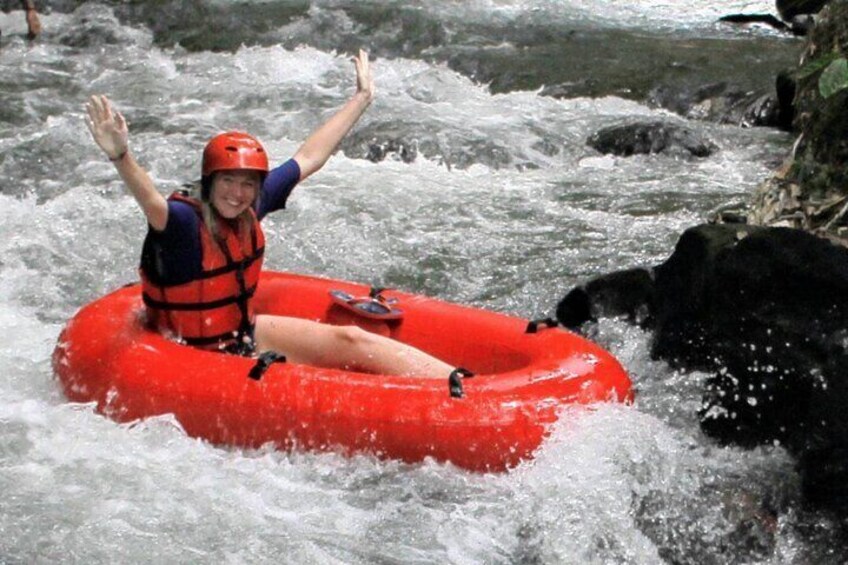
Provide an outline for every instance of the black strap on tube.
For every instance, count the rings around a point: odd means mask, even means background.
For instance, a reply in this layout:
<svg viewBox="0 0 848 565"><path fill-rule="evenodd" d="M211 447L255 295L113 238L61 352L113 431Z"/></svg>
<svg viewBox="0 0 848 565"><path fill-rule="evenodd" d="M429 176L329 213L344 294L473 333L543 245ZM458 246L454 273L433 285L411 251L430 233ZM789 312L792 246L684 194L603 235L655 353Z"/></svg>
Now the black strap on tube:
<svg viewBox="0 0 848 565"><path fill-rule="evenodd" d="M259 355L256 363L249 372L248 377L253 380L259 381L270 366L271 364L286 361L286 357L283 355L273 351L265 351Z"/></svg>
<svg viewBox="0 0 848 565"><path fill-rule="evenodd" d="M383 290L384 291L389 289L386 287L372 286L369 291L369 297L373 299L381 300L383 299L382 294Z"/></svg>
<svg viewBox="0 0 848 565"><path fill-rule="evenodd" d="M463 368L456 368L449 374L449 391L452 398L464 398L464 392L462 382L462 378L469 378L474 376L474 374Z"/></svg>
<svg viewBox="0 0 848 565"><path fill-rule="evenodd" d="M558 322L556 319L548 317L543 319L533 320L528 323L525 333L532 334L537 333L540 327L543 326L549 328L553 328L558 326Z"/></svg>

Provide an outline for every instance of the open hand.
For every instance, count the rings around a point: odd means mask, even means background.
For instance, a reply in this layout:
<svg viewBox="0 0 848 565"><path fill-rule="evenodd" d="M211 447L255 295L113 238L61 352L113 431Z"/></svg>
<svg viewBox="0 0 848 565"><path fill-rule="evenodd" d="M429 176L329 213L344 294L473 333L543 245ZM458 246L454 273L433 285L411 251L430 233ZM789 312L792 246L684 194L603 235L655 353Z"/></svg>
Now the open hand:
<svg viewBox="0 0 848 565"><path fill-rule="evenodd" d="M365 94L370 102L375 94L375 87L373 78L371 72L368 53L364 50L360 49L358 54L353 59L355 65L357 77L357 92L361 92Z"/></svg>
<svg viewBox="0 0 848 565"><path fill-rule="evenodd" d="M118 112L113 110L110 101L103 95L98 96L94 95L90 97L89 101L86 106L88 117L86 123L95 141L112 161L118 159L128 150L128 130L125 118Z"/></svg>

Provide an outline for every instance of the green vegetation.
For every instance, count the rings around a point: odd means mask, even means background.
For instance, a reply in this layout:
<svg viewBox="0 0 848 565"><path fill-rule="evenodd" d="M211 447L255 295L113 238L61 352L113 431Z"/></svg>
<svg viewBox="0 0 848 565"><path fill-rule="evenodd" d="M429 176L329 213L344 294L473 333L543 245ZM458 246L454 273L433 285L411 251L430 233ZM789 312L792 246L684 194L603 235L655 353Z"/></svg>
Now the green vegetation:
<svg viewBox="0 0 848 565"><path fill-rule="evenodd" d="M822 73L818 81L819 92L824 99L830 98L830 97L843 89L848 88L848 61L845 57L840 57L829 64Z"/></svg>

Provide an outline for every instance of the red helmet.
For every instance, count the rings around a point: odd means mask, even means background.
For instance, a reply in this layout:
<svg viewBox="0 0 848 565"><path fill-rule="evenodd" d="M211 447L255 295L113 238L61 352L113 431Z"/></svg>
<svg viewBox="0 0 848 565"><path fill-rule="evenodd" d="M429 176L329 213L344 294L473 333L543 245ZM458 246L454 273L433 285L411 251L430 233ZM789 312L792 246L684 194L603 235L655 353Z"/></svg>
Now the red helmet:
<svg viewBox="0 0 848 565"><path fill-rule="evenodd" d="M226 132L214 136L207 144L203 152L202 171L202 176L206 177L217 171L243 169L260 171L264 176L269 170L269 164L267 154L263 146L254 136L241 132Z"/></svg>

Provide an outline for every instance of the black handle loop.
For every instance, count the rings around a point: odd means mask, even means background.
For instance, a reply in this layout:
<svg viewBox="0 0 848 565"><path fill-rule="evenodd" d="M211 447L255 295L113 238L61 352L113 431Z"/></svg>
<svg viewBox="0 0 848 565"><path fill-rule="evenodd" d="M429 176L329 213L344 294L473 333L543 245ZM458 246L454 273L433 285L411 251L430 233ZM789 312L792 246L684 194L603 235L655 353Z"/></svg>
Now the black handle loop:
<svg viewBox="0 0 848 565"><path fill-rule="evenodd" d="M372 286L369 291L369 297L373 299L384 300L381 293L389 288L387 287Z"/></svg>
<svg viewBox="0 0 848 565"><path fill-rule="evenodd" d="M470 378L474 376L474 374L463 368L456 368L449 374L449 391L452 398L464 398L464 392L462 382L462 378Z"/></svg>
<svg viewBox="0 0 848 565"><path fill-rule="evenodd" d="M533 320L528 323L525 333L532 334L537 333L541 325L548 328L553 328L558 326L558 322L556 319L548 317L543 319Z"/></svg>
<svg viewBox="0 0 848 565"><path fill-rule="evenodd" d="M247 376L252 380L259 381L272 363L286 362L286 357L279 353L272 351L265 351L258 356L256 364L251 369Z"/></svg>

